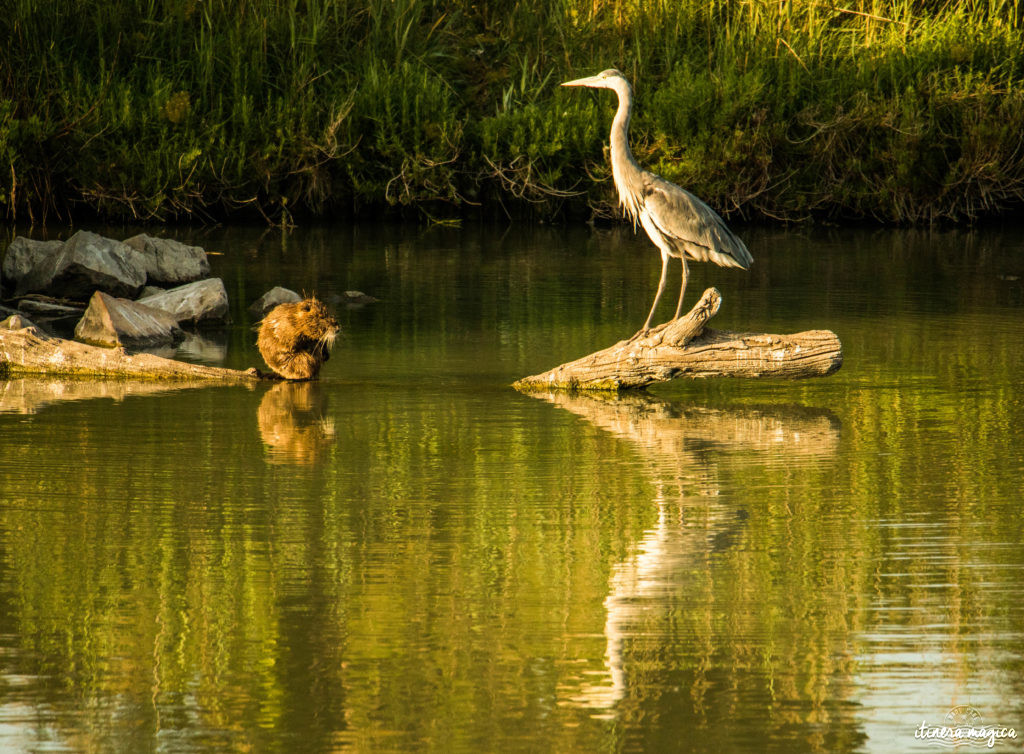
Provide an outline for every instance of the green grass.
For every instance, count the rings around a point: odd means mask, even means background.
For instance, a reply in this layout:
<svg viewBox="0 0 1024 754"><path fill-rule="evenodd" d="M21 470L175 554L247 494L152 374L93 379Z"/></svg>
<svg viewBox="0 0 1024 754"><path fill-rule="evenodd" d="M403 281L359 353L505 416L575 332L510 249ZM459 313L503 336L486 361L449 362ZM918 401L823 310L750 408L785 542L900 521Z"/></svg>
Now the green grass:
<svg viewBox="0 0 1024 754"><path fill-rule="evenodd" d="M1008 0L945 2L745 2L554 0L516 4L414 0L150 0L146 2L15 0L0 21L0 129L0 209L8 221L42 222L89 214L111 219L173 220L260 217L277 224L310 217L360 216L390 207L433 218L455 218L479 206L511 212L613 214L615 203L603 148L614 105L612 94L558 89L557 82L614 66L632 78L638 102L631 132L640 163L693 190L727 215L792 220L963 221L1020 210L1024 195L1024 11Z"/></svg>

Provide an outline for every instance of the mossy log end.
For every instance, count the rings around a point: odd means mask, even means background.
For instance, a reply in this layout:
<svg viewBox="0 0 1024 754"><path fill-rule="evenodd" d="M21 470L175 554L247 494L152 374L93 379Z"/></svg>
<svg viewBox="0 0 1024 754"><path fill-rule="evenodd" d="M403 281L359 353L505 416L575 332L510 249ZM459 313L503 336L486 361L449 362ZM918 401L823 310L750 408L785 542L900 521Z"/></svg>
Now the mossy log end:
<svg viewBox="0 0 1024 754"><path fill-rule="evenodd" d="M28 374L71 376L96 376L162 380L193 381L250 382L264 378L255 368L244 371L186 363L145 353L130 354L121 348L104 348L49 336L33 326L16 329L0 329L0 378Z"/></svg>
<svg viewBox="0 0 1024 754"><path fill-rule="evenodd" d="M789 335L716 331L706 327L706 322L718 312L722 297L716 289L709 288L690 312L677 320L655 327L645 337L621 341L610 347L557 367L544 373L524 378L514 383L514 387L525 392L556 389L617 391L640 388L679 377L805 378L830 375L842 366L842 346L835 333L825 330L812 330Z"/></svg>

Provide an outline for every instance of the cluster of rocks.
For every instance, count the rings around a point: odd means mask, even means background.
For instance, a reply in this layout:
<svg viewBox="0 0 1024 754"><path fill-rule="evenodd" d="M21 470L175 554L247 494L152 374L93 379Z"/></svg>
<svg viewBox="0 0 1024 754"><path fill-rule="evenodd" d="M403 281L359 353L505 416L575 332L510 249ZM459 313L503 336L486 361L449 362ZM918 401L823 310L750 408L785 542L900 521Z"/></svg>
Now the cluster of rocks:
<svg viewBox="0 0 1024 754"><path fill-rule="evenodd" d="M210 267L206 253L202 248L143 234L121 241L80 230L65 241L39 241L17 236L9 247L3 261L0 286L15 308L0 312L0 320L13 313L58 330L74 320L74 337L84 342L103 346L150 347L177 343L185 337L183 327L224 323L228 316L228 298L222 279L209 277Z"/></svg>
<svg viewBox="0 0 1024 754"><path fill-rule="evenodd" d="M140 234L121 241L80 230L65 241L40 241L18 236L11 243L0 267L1 321L15 315L57 336L70 336L72 329L75 339L93 345L151 350L177 346L186 336L184 329L227 323L229 312L227 292L221 278L210 278L210 266L204 249L173 240ZM278 304L302 300L297 292L275 286L250 306L248 312L257 321ZM352 307L377 300L358 291L347 291L337 302Z"/></svg>

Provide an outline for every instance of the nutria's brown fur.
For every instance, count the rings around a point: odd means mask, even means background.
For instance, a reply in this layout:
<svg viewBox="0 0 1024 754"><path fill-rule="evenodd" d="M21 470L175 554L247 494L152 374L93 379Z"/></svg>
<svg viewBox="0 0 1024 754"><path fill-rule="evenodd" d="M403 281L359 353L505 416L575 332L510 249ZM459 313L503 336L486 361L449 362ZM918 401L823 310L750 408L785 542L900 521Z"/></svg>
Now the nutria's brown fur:
<svg viewBox="0 0 1024 754"><path fill-rule="evenodd" d="M257 344L260 352L269 367L284 378L291 380L308 380L316 378L322 365L329 357L329 353L339 329L338 323L317 298L311 297L297 302L280 304L270 311L260 323Z"/></svg>

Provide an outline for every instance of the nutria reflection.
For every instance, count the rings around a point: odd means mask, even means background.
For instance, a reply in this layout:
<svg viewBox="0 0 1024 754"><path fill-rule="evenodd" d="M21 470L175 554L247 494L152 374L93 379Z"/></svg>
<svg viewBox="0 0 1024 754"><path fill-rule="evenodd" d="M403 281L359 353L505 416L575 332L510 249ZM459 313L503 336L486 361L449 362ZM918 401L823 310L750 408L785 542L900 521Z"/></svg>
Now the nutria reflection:
<svg viewBox="0 0 1024 754"><path fill-rule="evenodd" d="M281 382L267 391L260 404L257 417L260 435L268 450L268 460L273 463L290 463L300 465L313 465L320 461L325 451L334 441L334 429L333 420L325 416L326 400L319 386L311 382Z"/></svg>

